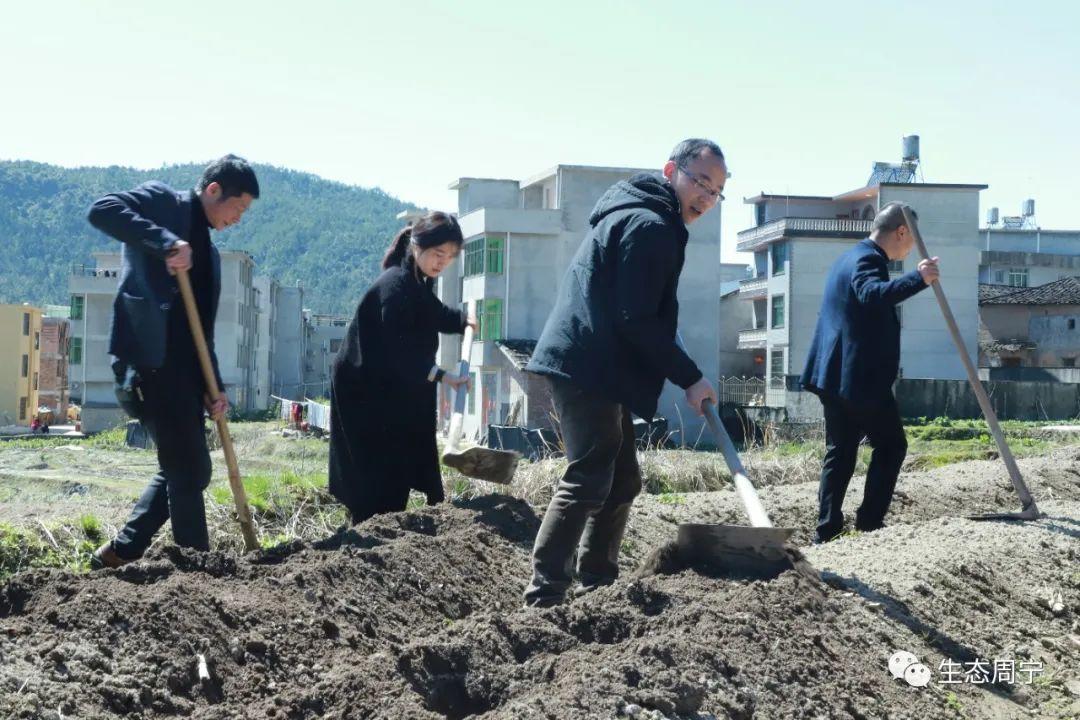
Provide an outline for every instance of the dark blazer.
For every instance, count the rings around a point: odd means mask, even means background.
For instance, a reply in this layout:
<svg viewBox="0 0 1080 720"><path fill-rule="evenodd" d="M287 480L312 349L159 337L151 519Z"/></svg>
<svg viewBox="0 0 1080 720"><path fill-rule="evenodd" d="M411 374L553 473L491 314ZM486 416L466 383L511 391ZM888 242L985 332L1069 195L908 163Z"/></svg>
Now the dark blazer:
<svg viewBox="0 0 1080 720"><path fill-rule="evenodd" d="M900 326L895 306L926 288L920 273L914 270L894 280L889 279L887 253L869 238L860 242L841 256L833 265L826 280L821 308L801 379L804 388L817 394L842 398L854 405L866 407L878 405L891 394L891 388L898 374L900 349Z"/></svg>
<svg viewBox="0 0 1080 720"><path fill-rule="evenodd" d="M635 415L649 420L654 416L665 378L686 389L702 377L702 373L676 341L679 308L677 293L689 234L680 214L678 198L669 184L654 175L642 173L611 187L598 202L589 219L590 228L564 276L553 308L526 369L533 372L565 379L593 394L627 406Z"/></svg>
<svg viewBox="0 0 1080 720"><path fill-rule="evenodd" d="M192 191L178 192L158 181L150 181L129 191L109 194L96 201L89 209L88 220L93 226L122 243L122 265L110 330L108 352L128 365L158 369L165 363L169 310L175 304L183 304L176 279L166 269L164 259L178 240L189 241L193 204L199 201ZM212 277L212 290L207 301L198 303L204 331L219 386L224 390L214 349L214 328L221 287L220 255L211 241L209 248Z"/></svg>

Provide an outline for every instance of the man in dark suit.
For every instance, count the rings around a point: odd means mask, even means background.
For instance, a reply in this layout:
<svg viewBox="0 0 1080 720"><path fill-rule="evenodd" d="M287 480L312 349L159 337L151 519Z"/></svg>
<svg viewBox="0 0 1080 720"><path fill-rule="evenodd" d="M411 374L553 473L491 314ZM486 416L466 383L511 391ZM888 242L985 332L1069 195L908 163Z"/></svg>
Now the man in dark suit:
<svg viewBox="0 0 1080 720"><path fill-rule="evenodd" d="M584 592L614 581L618 573L618 553L634 499L641 488L631 413L651 420L666 380L684 388L688 405L700 414L702 400L717 401L713 386L676 340L679 309L677 293L689 235L687 227L720 202L728 174L723 152L713 141L689 138L675 147L661 174L642 173L609 188L592 211L586 236L566 273L527 370L549 377L569 465L544 517L533 551L533 579L524 596L529 606L550 606L562 602L573 578L572 561L577 550L577 575Z"/></svg>
<svg viewBox="0 0 1080 720"><path fill-rule="evenodd" d="M230 154L207 166L194 190L178 192L160 182L151 181L129 191L106 195L91 206L87 219L96 228L123 243L120 282L114 302L108 349L119 384L126 384L142 397L136 412L156 442L159 467L116 539L97 549L91 562L95 568L120 566L141 557L162 524L171 519L174 540L178 546L209 550L209 541L202 493L211 478L211 464L204 431L204 413L208 411L215 419L229 410L226 396L213 403L204 380L175 273L188 270L199 314L208 345L218 386L224 390L214 349L214 329L220 292L220 256L210 237L209 229L221 230L236 223L259 195L258 181L251 166L243 159Z"/></svg>
<svg viewBox="0 0 1080 720"><path fill-rule="evenodd" d="M858 446L865 436L873 449L866 479L863 502L857 512L855 526L860 532L881 529L908 446L892 388L899 372L900 326L895 306L924 289L939 277L938 258L922 260L916 270L890 281L887 262L906 258L914 245L914 237L905 223L902 203L889 203L876 214L870 236L842 255L833 265L826 280L823 301L801 381L804 388L818 395L824 407L826 449L819 489L819 516L814 542L827 542L842 532L844 525L843 500L856 463Z"/></svg>

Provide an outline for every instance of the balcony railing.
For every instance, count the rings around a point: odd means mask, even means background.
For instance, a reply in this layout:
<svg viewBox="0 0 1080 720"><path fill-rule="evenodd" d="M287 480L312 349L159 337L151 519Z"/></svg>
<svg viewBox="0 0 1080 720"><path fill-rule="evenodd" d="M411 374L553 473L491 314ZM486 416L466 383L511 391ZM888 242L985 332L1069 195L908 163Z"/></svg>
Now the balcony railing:
<svg viewBox="0 0 1080 720"><path fill-rule="evenodd" d="M740 299L752 299L765 298L767 294L768 277L764 276L760 276L740 281L739 292Z"/></svg>
<svg viewBox="0 0 1080 720"><path fill-rule="evenodd" d="M101 268L94 266L90 266L83 264L72 264L70 267L70 275L77 277L104 278L119 278L120 268Z"/></svg>
<svg viewBox="0 0 1080 720"><path fill-rule="evenodd" d="M821 234L855 238L868 236L872 226L872 220L833 219L823 218L780 218L738 233L737 251L752 251L762 245L788 236Z"/></svg>
<svg viewBox="0 0 1080 720"><path fill-rule="evenodd" d="M738 349L758 349L766 347L767 329L753 329L743 330L739 332L738 343Z"/></svg>

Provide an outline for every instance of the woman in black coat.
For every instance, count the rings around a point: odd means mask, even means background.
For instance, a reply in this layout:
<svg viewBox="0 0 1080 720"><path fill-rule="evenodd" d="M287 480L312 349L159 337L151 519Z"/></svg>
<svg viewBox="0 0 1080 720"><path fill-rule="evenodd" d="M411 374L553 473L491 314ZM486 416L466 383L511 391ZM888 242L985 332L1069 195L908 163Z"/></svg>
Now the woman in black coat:
<svg viewBox="0 0 1080 720"><path fill-rule="evenodd" d="M331 431L329 469L329 489L350 511L354 524L377 514L405 510L411 488L426 494L429 505L444 499L436 439L437 402L436 387L440 382L452 388L467 384L467 379L441 369L434 363L439 333L459 334L475 320L442 304L433 292L434 280L460 252L464 240L455 217L434 211L398 233L384 257L383 272L361 299L342 346L333 363L331 390Z"/></svg>

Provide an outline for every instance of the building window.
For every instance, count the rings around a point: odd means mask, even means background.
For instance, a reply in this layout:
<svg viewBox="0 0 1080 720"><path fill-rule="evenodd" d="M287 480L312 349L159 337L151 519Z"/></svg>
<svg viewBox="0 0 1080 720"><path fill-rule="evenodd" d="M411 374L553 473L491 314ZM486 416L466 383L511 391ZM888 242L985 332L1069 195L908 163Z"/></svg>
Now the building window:
<svg viewBox="0 0 1080 720"><path fill-rule="evenodd" d="M1076 323L1075 319L1074 318L1070 318L1067 322L1067 327L1071 330L1075 329Z"/></svg>
<svg viewBox="0 0 1080 720"><path fill-rule="evenodd" d="M39 389L39 373L34 371L32 385L32 389L36 391Z"/></svg>
<svg viewBox="0 0 1080 720"><path fill-rule="evenodd" d="M770 363L770 387L777 389L783 389L785 386L784 350L774 349L771 354Z"/></svg>
<svg viewBox="0 0 1080 720"><path fill-rule="evenodd" d="M1076 357L1070 357L1068 358L1062 358L1062 363L1063 367L1068 367L1070 368L1075 367L1076 361Z"/></svg>
<svg viewBox="0 0 1080 720"><path fill-rule="evenodd" d="M1014 287L1024 288L1028 287L1028 268L1010 268L1008 272L1008 279L1007 284Z"/></svg>
<svg viewBox="0 0 1080 720"><path fill-rule="evenodd" d="M765 223L766 211L765 203L761 202L756 204L755 205L755 226L760 226Z"/></svg>
<svg viewBox="0 0 1080 720"><path fill-rule="evenodd" d="M330 352L334 353L338 353L341 347L342 343L342 339L330 339Z"/></svg>
<svg viewBox="0 0 1080 720"><path fill-rule="evenodd" d="M19 420L25 420L27 416L28 397L21 397L19 404Z"/></svg>
<svg viewBox="0 0 1080 720"><path fill-rule="evenodd" d="M771 248L771 259L772 275L775 276L784 274L789 256L789 244L786 242L779 242L773 244Z"/></svg>
<svg viewBox="0 0 1080 720"><path fill-rule="evenodd" d="M771 329L781 329L785 327L785 296L775 296L772 300Z"/></svg>
<svg viewBox="0 0 1080 720"><path fill-rule="evenodd" d="M77 365L82 363L82 337L71 337L70 344L69 359L71 364Z"/></svg>
<svg viewBox="0 0 1080 720"><path fill-rule="evenodd" d="M35 332L34 337L34 349L39 351L40 347L40 333Z"/></svg>
<svg viewBox="0 0 1080 720"><path fill-rule="evenodd" d="M29 358L27 354L23 354L21 364L21 377L25 378L28 377L29 371Z"/></svg>
<svg viewBox="0 0 1080 720"><path fill-rule="evenodd" d="M903 260L889 260L888 263L888 273L903 273Z"/></svg>
<svg viewBox="0 0 1080 720"><path fill-rule="evenodd" d="M487 238L479 238L465 243L464 254L464 260L463 275L467 277L483 274L484 270L484 249Z"/></svg>
<svg viewBox="0 0 1080 720"><path fill-rule="evenodd" d="M23 313L23 327L22 334L25 336L29 336L30 332L30 313Z"/></svg>
<svg viewBox="0 0 1080 720"><path fill-rule="evenodd" d="M503 309L501 299L494 298L490 299L477 301L476 316L479 324L478 333L478 339L482 341L502 339L502 332Z"/></svg>
<svg viewBox="0 0 1080 720"><path fill-rule="evenodd" d="M1004 270L995 270L994 273L994 282L1002 285L1005 281L1005 274Z"/></svg>
<svg viewBox="0 0 1080 720"><path fill-rule="evenodd" d="M501 274L504 269L503 265L504 249L504 239L501 237L488 237L486 240L486 272L489 274Z"/></svg>

